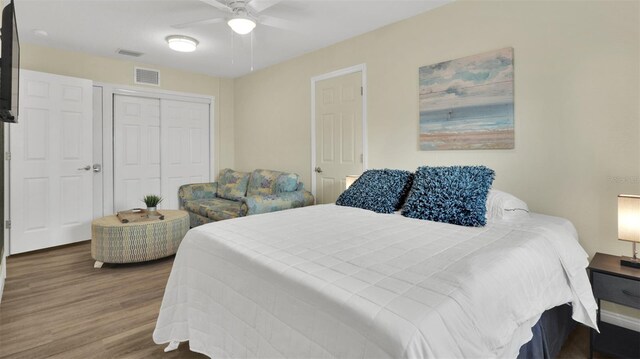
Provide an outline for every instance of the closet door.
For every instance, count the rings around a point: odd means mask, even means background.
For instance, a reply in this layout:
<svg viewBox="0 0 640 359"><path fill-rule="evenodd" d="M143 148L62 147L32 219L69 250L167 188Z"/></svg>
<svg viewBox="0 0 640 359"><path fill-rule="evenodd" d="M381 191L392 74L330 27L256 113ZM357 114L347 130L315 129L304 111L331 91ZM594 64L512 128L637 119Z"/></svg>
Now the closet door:
<svg viewBox="0 0 640 359"><path fill-rule="evenodd" d="M164 209L177 209L179 205L177 196L179 187L183 184L209 182L210 156L210 131L209 127L210 121L209 104L161 99L161 141L162 145L161 154L161 182Z"/></svg>
<svg viewBox="0 0 640 359"><path fill-rule="evenodd" d="M161 181L160 114L160 100L156 99L119 95L114 95L114 207L114 211L145 207L142 198L148 194L161 195Z"/></svg>
<svg viewBox="0 0 640 359"><path fill-rule="evenodd" d="M20 106L18 123L9 125L11 158L10 165L10 212L12 224L10 239L10 255L90 239L91 235L90 227L92 218L92 92L92 82L88 80L31 71L20 70Z"/></svg>

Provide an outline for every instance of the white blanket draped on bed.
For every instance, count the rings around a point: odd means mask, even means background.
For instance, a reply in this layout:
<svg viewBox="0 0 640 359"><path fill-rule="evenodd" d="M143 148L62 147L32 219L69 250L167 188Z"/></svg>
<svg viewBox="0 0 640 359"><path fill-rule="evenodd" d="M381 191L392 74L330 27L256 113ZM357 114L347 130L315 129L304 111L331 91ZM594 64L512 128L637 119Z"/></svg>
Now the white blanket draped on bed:
<svg viewBox="0 0 640 359"><path fill-rule="evenodd" d="M203 225L188 232L179 249L167 286L153 338L156 343L189 340L191 350L216 358L277 357L300 358L463 358L516 357L520 346L532 338L531 329L545 310L569 302L573 304L573 318L594 328L596 307L586 273L587 255L579 245L574 227L564 219L539 215L511 221L490 222L484 228L472 228L406 218L396 214L386 215L359 209L329 205L320 205Z"/></svg>

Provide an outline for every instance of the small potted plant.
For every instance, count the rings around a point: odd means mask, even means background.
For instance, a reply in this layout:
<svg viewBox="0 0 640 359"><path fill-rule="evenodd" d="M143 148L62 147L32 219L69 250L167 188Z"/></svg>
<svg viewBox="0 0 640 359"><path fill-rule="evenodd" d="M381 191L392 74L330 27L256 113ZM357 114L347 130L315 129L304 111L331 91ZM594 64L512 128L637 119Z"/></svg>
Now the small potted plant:
<svg viewBox="0 0 640 359"><path fill-rule="evenodd" d="M162 202L163 198L159 196L155 195L147 195L143 198L143 202L146 204L147 208L148 215L153 216L157 216L158 214L157 210L157 206Z"/></svg>

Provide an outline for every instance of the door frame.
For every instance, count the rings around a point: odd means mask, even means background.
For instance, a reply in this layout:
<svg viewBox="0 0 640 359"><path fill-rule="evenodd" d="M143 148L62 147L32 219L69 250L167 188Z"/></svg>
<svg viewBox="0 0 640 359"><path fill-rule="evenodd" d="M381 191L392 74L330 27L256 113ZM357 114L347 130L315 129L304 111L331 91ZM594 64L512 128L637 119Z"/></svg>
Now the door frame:
<svg viewBox="0 0 640 359"><path fill-rule="evenodd" d="M159 89L148 88L135 86L121 85L99 82L94 82L94 87L102 87L103 119L103 124L102 128L94 128L94 131L102 131L101 135L103 139L102 158L102 163L103 189L98 189L94 188L94 191L101 190L103 197L103 210L105 214L114 213L114 165L113 150L114 140L113 136L114 124L114 95L121 95L137 97L152 98L161 100L166 99L209 104L209 155L210 159L209 168L209 180L214 179L217 172L215 130L215 96L181 92Z"/></svg>
<svg viewBox="0 0 640 359"><path fill-rule="evenodd" d="M310 169L311 173L311 193L316 197L316 190L317 182L315 174L316 160L316 87L317 82L354 73L361 72L362 102L362 159L363 171L365 171L368 167L367 122L367 71L366 63L361 64L337 70L317 76L311 77L311 165Z"/></svg>

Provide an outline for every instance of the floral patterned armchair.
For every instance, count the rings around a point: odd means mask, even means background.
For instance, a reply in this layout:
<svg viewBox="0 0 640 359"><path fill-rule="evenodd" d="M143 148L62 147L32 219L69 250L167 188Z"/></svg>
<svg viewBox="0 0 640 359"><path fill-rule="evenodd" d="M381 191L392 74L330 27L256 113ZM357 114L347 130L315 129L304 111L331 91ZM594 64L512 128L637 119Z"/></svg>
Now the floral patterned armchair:
<svg viewBox="0 0 640 359"><path fill-rule="evenodd" d="M185 210L189 213L191 227L211 222L250 215L270 212L311 205L315 202L312 194L304 189L297 174L269 170L257 169L250 173L234 171L228 168L221 171L217 182L209 183L190 184L181 186L179 192L180 208Z"/></svg>

